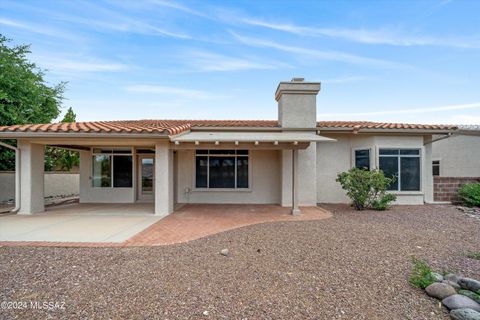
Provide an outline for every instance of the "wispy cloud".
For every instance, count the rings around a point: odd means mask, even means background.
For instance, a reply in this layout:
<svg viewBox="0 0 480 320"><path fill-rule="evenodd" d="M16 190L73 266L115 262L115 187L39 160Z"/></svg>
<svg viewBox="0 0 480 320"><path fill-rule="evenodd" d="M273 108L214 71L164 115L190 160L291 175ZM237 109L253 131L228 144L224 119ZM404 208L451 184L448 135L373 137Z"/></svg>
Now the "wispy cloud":
<svg viewBox="0 0 480 320"><path fill-rule="evenodd" d="M455 37L449 37L445 35L441 37L436 37L417 35L406 35L394 30L384 29L386 28L373 30L365 29L341 28L325 28L302 26L294 24L270 22L255 18L243 18L238 21L248 25L261 27L304 36L322 36L341 39L354 42L368 44L379 44L397 46L440 46L466 48L480 48L480 36L476 36L467 38L459 36Z"/></svg>
<svg viewBox="0 0 480 320"><path fill-rule="evenodd" d="M269 61L264 61L251 57L233 57L209 52L199 51L190 51L181 57L192 71L201 72L211 72L234 71L266 69L289 68L290 66L284 63L273 61L270 58Z"/></svg>
<svg viewBox="0 0 480 320"><path fill-rule="evenodd" d="M60 55L35 55L34 53L33 58L41 68L44 68L51 72L58 74L92 73L113 72L119 72L131 69L131 66L122 63L102 60L84 55L81 56L67 57Z"/></svg>
<svg viewBox="0 0 480 320"><path fill-rule="evenodd" d="M78 36L68 32L62 31L57 28L51 28L44 25L35 24L23 21L8 18L0 17L0 25L10 27L27 31L32 33L39 34L52 37L68 39L73 40L78 39Z"/></svg>
<svg viewBox="0 0 480 320"><path fill-rule="evenodd" d="M166 0L151 0L148 2L159 6L165 7L184 12L189 14L203 17L207 18L209 16L208 15L204 13L183 5L177 2Z"/></svg>
<svg viewBox="0 0 480 320"><path fill-rule="evenodd" d="M230 32L236 40L246 45L257 47L261 47L270 48L282 51L311 57L319 60L336 61L352 64L376 66L378 67L403 68L408 66L402 64L385 60L365 57L338 51L333 51L319 50L289 45L280 44L280 43L262 39L243 36L234 32Z"/></svg>
<svg viewBox="0 0 480 320"><path fill-rule="evenodd" d="M154 94L167 95L179 97L189 99L214 99L223 98L226 96L223 96L204 91L189 89L182 88L169 86L155 85L147 85L144 84L140 85L135 85L129 86L125 88L128 92L148 94Z"/></svg>
<svg viewBox="0 0 480 320"><path fill-rule="evenodd" d="M480 109L480 102L475 103L444 106L425 108L406 108L408 109L399 108L395 110L389 110L369 112L353 113L326 113L317 115L320 117L353 117L351 118L366 116L377 116L392 115L396 115L409 114L407 115L415 114L434 113L444 111L466 110L469 109Z"/></svg>

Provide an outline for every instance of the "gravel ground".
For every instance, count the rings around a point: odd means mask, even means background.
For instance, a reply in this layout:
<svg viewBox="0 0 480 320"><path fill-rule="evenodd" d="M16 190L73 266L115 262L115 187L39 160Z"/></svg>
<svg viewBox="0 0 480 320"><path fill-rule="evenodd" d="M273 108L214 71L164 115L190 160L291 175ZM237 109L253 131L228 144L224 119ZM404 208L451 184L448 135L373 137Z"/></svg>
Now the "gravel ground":
<svg viewBox="0 0 480 320"><path fill-rule="evenodd" d="M132 248L48 248L0 247L0 301L17 301L64 302L65 310L0 310L0 318L98 318L231 319L449 319L446 311L438 306L436 300L409 286L410 256L414 255L427 261L440 270L458 271L467 276L480 278L480 261L464 257L466 251L480 251L480 223L450 206L400 206L386 212L354 212L345 205L324 205L335 214L332 219L298 222L277 222L241 228L183 244L160 247ZM230 250L228 258L219 254L224 247Z"/></svg>

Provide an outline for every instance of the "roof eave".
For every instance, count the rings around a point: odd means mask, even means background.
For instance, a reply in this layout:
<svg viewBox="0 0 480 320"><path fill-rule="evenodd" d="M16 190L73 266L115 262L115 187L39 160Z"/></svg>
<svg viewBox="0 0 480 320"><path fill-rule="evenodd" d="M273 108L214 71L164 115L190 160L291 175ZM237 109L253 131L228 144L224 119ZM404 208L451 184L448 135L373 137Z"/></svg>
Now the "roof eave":
<svg viewBox="0 0 480 320"><path fill-rule="evenodd" d="M169 138L168 133L117 133L119 132L111 133L93 133L71 132L68 133L64 132L0 132L0 139L34 138L58 137L67 138L97 138L95 137L104 138Z"/></svg>
<svg viewBox="0 0 480 320"><path fill-rule="evenodd" d="M457 132L457 129L397 129L393 129L379 128L373 129L369 128L355 129L357 128L333 127L335 128L329 127L318 127L318 130L323 133L327 132L338 133L381 133L391 133L414 134L446 134L450 133Z"/></svg>

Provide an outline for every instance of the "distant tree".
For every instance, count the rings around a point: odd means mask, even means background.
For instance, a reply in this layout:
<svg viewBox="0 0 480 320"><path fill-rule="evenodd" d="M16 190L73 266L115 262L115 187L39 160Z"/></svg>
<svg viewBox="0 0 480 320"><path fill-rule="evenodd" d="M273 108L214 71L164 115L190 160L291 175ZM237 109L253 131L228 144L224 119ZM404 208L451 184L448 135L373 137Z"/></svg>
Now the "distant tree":
<svg viewBox="0 0 480 320"><path fill-rule="evenodd" d="M17 124L49 123L59 115L66 83L62 82L56 85L49 85L44 78L45 73L32 62L27 59L27 54L31 53L29 45L8 45L11 40L0 34L0 126L5 126ZM14 152L5 148L0 148L0 170L14 170ZM8 141L6 142L15 145L15 141Z"/></svg>
<svg viewBox="0 0 480 320"><path fill-rule="evenodd" d="M45 151L45 170L49 171L59 169L63 171L69 171L75 166L79 166L79 153L74 151L51 147L47 147ZM61 122L65 123L76 122L76 115L71 107L70 107Z"/></svg>

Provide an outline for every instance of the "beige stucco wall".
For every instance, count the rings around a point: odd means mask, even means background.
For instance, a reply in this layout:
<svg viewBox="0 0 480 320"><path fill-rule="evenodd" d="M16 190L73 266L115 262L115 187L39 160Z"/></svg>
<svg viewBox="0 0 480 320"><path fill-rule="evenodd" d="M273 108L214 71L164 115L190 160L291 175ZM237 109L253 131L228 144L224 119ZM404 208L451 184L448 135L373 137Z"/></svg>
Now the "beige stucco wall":
<svg viewBox="0 0 480 320"><path fill-rule="evenodd" d="M92 173L92 169L91 167L92 163L91 158L92 156L90 151L80 151L80 203L130 203L135 202L135 197L134 188L106 188L92 187L91 177ZM133 181L136 182L136 170L133 170ZM136 161L134 156L133 159L133 168L136 168Z"/></svg>
<svg viewBox="0 0 480 320"><path fill-rule="evenodd" d="M397 192L397 200L396 204L424 204L424 192L429 186L424 184L430 179L424 176L426 173L424 166L425 155L424 140L423 136L384 136L341 134L326 134L322 133L322 135L338 140L334 143L321 142L317 143L317 199L318 203L346 203L350 201L345 195L339 184L335 181L338 173L344 171L349 170L353 165L353 150L361 148L370 149L371 158L370 162L373 168L378 168L378 148L418 148L422 150L422 166L421 170L422 174L422 191L419 192Z"/></svg>
<svg viewBox="0 0 480 320"><path fill-rule="evenodd" d="M230 191L199 191L195 190L195 178L194 151L190 150L177 150L177 156L178 160L177 193L178 203L243 203L266 204L276 204L280 202L281 185L280 184L280 156L279 151L273 150L251 150L249 162L250 178L250 186L249 190L245 191L234 190ZM190 193L185 191L190 188Z"/></svg>
<svg viewBox="0 0 480 320"><path fill-rule="evenodd" d="M480 177L480 136L455 135L450 138L434 142L432 146L432 160L440 160L440 176L445 177Z"/></svg>

